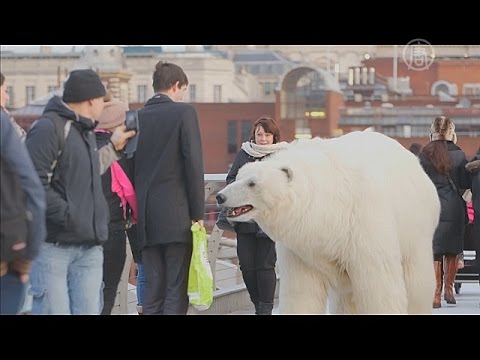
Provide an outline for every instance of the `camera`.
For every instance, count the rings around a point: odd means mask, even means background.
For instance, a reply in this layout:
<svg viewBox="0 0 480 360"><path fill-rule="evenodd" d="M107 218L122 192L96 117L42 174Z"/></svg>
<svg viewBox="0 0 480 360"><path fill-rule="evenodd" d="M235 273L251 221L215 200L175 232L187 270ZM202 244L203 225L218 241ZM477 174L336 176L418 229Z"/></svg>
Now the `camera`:
<svg viewBox="0 0 480 360"><path fill-rule="evenodd" d="M128 131L133 130L138 131L139 125L138 117L137 112L136 110L131 110L126 112L126 118L125 122L126 130Z"/></svg>

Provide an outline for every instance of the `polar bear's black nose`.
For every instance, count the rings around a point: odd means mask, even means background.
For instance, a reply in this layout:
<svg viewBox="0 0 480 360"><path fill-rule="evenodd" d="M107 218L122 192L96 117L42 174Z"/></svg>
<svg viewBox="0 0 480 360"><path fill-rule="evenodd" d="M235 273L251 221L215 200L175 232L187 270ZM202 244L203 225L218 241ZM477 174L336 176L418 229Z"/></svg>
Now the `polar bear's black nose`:
<svg viewBox="0 0 480 360"><path fill-rule="evenodd" d="M227 200L225 195L224 195L220 193L216 195L216 199L218 203L218 204L222 204Z"/></svg>

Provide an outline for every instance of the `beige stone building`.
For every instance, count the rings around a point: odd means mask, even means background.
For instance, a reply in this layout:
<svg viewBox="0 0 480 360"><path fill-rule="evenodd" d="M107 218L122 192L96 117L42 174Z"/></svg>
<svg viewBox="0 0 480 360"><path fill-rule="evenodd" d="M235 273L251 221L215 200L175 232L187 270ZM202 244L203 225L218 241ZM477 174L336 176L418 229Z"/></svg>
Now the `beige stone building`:
<svg viewBox="0 0 480 360"><path fill-rule="evenodd" d="M81 51L54 52L50 46L42 46L38 52L23 53L1 50L1 71L6 77L10 99L7 107L11 109L20 108L61 88L70 71L81 68L92 68L98 72L108 89L119 99L130 102L144 102L153 95L152 76L156 63L161 60L175 63L183 68L189 79L189 92L184 100L188 102L215 103L238 102L249 102L259 97L260 86L255 76L247 73L236 74L233 62L222 53L217 51L200 51L196 48L190 51L180 52L162 52L160 47L85 46Z"/></svg>

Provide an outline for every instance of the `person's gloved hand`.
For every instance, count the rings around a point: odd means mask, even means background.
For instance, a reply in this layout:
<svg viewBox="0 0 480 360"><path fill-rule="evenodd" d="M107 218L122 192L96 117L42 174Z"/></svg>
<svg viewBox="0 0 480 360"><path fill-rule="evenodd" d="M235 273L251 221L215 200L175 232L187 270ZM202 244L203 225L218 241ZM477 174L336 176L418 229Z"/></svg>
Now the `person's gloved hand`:
<svg viewBox="0 0 480 360"><path fill-rule="evenodd" d="M122 150L125 146L129 138L133 137L136 133L135 130L126 131L126 126L124 125L123 125L116 127L110 139L116 151L118 151Z"/></svg>

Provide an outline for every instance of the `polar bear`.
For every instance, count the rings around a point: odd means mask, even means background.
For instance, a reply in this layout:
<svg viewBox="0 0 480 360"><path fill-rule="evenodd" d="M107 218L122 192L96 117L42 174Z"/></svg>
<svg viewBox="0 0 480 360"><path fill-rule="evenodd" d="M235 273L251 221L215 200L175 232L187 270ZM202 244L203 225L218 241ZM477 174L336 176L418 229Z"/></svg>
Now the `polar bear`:
<svg viewBox="0 0 480 360"><path fill-rule="evenodd" d="M255 221L276 243L280 278L279 309L282 314L302 314L325 313L328 305L331 313L380 313L384 314L431 313L435 284L432 248L433 235L439 221L440 204L435 187L423 170L417 158L396 141L379 132L351 132L339 138L300 140L291 144L288 150L281 151L260 162L249 163L241 168L235 181L217 194L217 201L221 206L230 208L229 219L233 221Z"/></svg>

